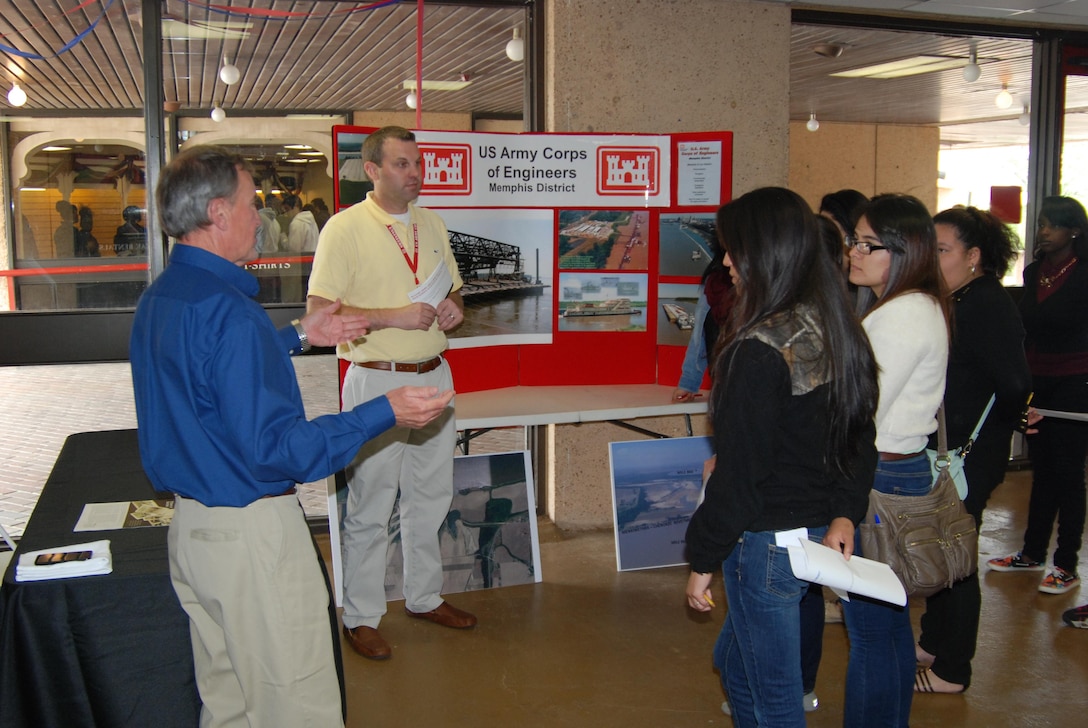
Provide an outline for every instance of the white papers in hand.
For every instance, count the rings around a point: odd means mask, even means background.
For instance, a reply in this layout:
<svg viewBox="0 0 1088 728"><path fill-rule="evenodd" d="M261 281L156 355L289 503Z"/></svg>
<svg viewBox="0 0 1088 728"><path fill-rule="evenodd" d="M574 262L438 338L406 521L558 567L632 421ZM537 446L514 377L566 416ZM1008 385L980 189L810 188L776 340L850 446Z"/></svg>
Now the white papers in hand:
<svg viewBox="0 0 1088 728"><path fill-rule="evenodd" d="M112 572L112 559L109 540L98 541L40 550L20 555L16 568L16 582L25 582L108 574ZM91 558L81 561L73 561L43 565L36 565L35 560L39 555L53 553L76 553L83 551L92 551Z"/></svg>
<svg viewBox="0 0 1088 728"><path fill-rule="evenodd" d="M841 552L804 538L798 546L787 546L793 572L796 578L828 586L841 598L848 601L847 591L901 606L907 605L907 597L903 585L888 565L854 555L847 561Z"/></svg>
<svg viewBox="0 0 1088 728"><path fill-rule="evenodd" d="M444 263L440 263L426 280L407 294L413 303L425 303L435 308L449 295L453 284L449 270Z"/></svg>

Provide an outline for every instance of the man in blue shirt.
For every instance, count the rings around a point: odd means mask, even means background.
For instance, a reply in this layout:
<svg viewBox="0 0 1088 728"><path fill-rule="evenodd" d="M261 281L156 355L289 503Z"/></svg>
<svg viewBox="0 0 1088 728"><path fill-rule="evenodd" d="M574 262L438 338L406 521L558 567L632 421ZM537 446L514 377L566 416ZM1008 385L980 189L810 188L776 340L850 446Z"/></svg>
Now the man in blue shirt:
<svg viewBox="0 0 1088 728"><path fill-rule="evenodd" d="M142 462L156 489L178 494L168 539L172 583L190 620L198 688L203 702L202 726L237 725L342 726L340 694L328 621L328 594L294 485L320 479L346 466L363 443L393 426L423 427L445 411L454 393L432 387L404 387L340 413L307 421L290 354L316 345L329 346L364 336L370 323L361 315L339 315L339 302L278 331L255 300L259 282L240 266L256 257L255 243L260 221L254 202L252 175L241 158L217 147L196 147L180 153L163 171L155 194L163 229L177 240L164 273L143 293L136 311L130 347Z"/></svg>

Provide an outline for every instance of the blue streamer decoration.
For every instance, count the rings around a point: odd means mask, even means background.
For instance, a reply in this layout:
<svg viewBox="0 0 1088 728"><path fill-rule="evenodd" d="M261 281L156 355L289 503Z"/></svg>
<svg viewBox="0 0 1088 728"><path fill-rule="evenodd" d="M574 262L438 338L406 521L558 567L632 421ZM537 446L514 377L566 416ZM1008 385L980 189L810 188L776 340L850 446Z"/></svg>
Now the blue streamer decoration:
<svg viewBox="0 0 1088 728"><path fill-rule="evenodd" d="M78 44L88 35L93 32L104 17L115 0L107 0L101 12L97 18L93 20L87 28L79 33L59 50L54 53L50 56L45 56L35 53L22 51L0 43L0 50L22 58L33 60L46 60L46 58L57 57L69 51Z"/></svg>

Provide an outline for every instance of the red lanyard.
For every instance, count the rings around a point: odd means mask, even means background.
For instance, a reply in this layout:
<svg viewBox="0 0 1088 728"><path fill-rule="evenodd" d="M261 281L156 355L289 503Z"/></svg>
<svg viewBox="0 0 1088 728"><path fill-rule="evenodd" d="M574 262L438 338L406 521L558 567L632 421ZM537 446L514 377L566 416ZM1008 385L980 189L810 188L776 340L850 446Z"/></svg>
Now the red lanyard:
<svg viewBox="0 0 1088 728"><path fill-rule="evenodd" d="M418 254L419 246L417 225L413 223L412 227L414 247L411 259L392 225L387 225L387 229L400 249L408 266L413 274L416 285L419 285L418 274Z"/></svg>

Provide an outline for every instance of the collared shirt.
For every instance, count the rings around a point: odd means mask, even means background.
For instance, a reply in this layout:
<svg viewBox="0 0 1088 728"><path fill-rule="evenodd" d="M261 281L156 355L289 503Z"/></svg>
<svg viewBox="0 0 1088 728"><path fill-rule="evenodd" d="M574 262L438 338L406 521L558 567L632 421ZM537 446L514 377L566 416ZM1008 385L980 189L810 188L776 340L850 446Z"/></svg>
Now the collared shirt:
<svg viewBox="0 0 1088 728"><path fill-rule="evenodd" d="M251 298L258 293L258 281L242 268L207 251L184 244L176 244L164 273L142 294L135 315L130 348L141 457L145 471L156 488L192 498L208 506L244 506L264 496L285 493L293 484L321 479L346 466L364 442L394 425L392 407L384 396L345 412L307 420L289 352L300 343L292 326L277 331L265 311Z"/></svg>
<svg viewBox="0 0 1088 728"><path fill-rule="evenodd" d="M309 294L333 301L339 298L346 305L364 309L398 308L412 304L408 294L440 265L447 265L453 283L452 291L460 290L462 282L443 221L435 212L409 204L410 221L407 226L382 210L370 192L366 200L332 216L321 232L309 282ZM449 346L445 334L435 323L426 331L389 328L370 332L364 337L338 348L340 358L357 362L376 361L423 361L439 354ZM417 268L414 274L409 264L415 252L416 232L419 240Z"/></svg>

